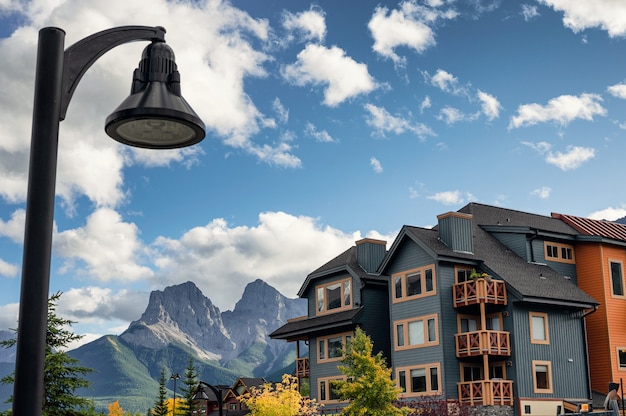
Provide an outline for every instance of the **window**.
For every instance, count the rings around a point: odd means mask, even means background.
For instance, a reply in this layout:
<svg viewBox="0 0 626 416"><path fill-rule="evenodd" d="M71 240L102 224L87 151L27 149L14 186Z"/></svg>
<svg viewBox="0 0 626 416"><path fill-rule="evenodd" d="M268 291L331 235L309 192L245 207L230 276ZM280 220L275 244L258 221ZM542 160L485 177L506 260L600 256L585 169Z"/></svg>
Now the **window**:
<svg viewBox="0 0 626 416"><path fill-rule="evenodd" d="M461 363L461 370L462 382L469 382L474 381L483 380L483 366L476 364L467 364Z"/></svg>
<svg viewBox="0 0 626 416"><path fill-rule="evenodd" d="M318 338L318 356L317 361L319 362L340 360L343 356L343 349L344 345L350 342L352 337L352 333L347 333L343 334L339 334L327 337Z"/></svg>
<svg viewBox="0 0 626 416"><path fill-rule="evenodd" d="M395 348L397 350L429 346L438 344L438 332L437 315L431 315L420 317L399 321L394 322L396 339Z"/></svg>
<svg viewBox="0 0 626 416"><path fill-rule="evenodd" d="M610 265L611 279L613 295L616 296L624 296L624 286L622 269L622 265L620 262L610 261Z"/></svg>
<svg viewBox="0 0 626 416"><path fill-rule="evenodd" d="M575 263L573 246L569 245L545 241L544 244L544 249L545 259L552 261L570 263Z"/></svg>
<svg viewBox="0 0 626 416"><path fill-rule="evenodd" d="M319 401L322 403L339 402L340 400L337 390L333 387L334 381L345 380L345 377L333 377L331 378L322 378L318 379L318 383Z"/></svg>
<svg viewBox="0 0 626 416"><path fill-rule="evenodd" d="M456 268L456 282L459 283L470 281L471 269L469 268Z"/></svg>
<svg viewBox="0 0 626 416"><path fill-rule="evenodd" d="M551 367L551 363L548 361L533 361L532 364L534 379L533 378L534 393L552 393L553 389L552 386Z"/></svg>
<svg viewBox="0 0 626 416"><path fill-rule="evenodd" d="M530 339L531 343L536 344L550 344L549 337L548 314L544 313L534 312L529 312L530 328Z"/></svg>
<svg viewBox="0 0 626 416"><path fill-rule="evenodd" d="M316 291L317 314L322 314L338 310L350 308L352 303L351 284L351 279L348 279L323 285L317 286Z"/></svg>
<svg viewBox="0 0 626 416"><path fill-rule="evenodd" d="M396 374L396 381L404 396L419 396L437 394L441 394L440 387L440 368L439 364L426 364L426 365L415 367L406 367L398 368Z"/></svg>
<svg viewBox="0 0 626 416"><path fill-rule="evenodd" d="M398 302L436 294L436 290L434 265L430 265L424 267L407 271L393 276L393 301Z"/></svg>
<svg viewBox="0 0 626 416"><path fill-rule="evenodd" d="M619 369L622 370L626 370L626 347L618 347L617 350L618 359L619 365Z"/></svg>

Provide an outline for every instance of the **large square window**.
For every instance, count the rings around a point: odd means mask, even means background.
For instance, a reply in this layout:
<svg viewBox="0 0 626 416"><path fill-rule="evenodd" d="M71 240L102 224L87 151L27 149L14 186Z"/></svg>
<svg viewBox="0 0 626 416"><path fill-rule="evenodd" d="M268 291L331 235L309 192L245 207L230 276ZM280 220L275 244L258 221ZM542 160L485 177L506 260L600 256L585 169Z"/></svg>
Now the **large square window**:
<svg viewBox="0 0 626 416"><path fill-rule="evenodd" d="M407 397L432 395L441 394L440 387L440 378L439 380L440 366L438 363L434 363L408 367L398 368L396 374L396 380L397 386L401 389L402 395Z"/></svg>
<svg viewBox="0 0 626 416"><path fill-rule="evenodd" d="M399 302L436 294L436 282L434 265L430 265L420 268L409 270L393 275L393 295L392 297L394 302Z"/></svg>

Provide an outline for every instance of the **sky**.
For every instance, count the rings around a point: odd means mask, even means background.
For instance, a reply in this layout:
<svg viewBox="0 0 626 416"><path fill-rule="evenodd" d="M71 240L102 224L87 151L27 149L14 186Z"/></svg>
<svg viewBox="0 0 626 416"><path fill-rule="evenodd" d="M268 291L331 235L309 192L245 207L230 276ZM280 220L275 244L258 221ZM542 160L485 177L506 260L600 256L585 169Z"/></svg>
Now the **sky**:
<svg viewBox="0 0 626 416"><path fill-rule="evenodd" d="M129 94L132 73L147 42L134 42L116 47L97 60L79 83L60 129L50 293L63 292L56 312L74 322L73 329L87 342L106 334L119 334L145 310L151 291L192 280L221 311L232 310L247 283L261 278L286 296L294 299L306 275L366 236L391 242L403 225L431 227L437 215L477 202L544 215L554 212L613 221L626 215L623 162L626 151L626 2L615 0L413 0L305 1L295 0L169 1L161 0L0 0L0 285L0 329L17 327L37 37L41 28L54 25L66 31L65 48L95 32L124 25L164 26L180 72L182 94L206 125L207 137L197 145L179 150L150 150L127 147L112 140L104 133L104 120Z"/></svg>

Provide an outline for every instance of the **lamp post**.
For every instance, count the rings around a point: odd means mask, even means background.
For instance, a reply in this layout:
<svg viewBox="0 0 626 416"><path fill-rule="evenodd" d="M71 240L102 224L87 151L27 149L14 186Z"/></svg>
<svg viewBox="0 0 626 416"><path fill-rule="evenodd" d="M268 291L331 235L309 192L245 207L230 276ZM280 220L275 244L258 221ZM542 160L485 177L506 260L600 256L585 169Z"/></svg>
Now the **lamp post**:
<svg viewBox="0 0 626 416"><path fill-rule="evenodd" d="M176 409L176 382L179 378L180 380L180 376L177 372L176 374L172 374L170 377L170 380L174 380L174 387L173 404L172 415L175 415Z"/></svg>
<svg viewBox="0 0 626 416"><path fill-rule="evenodd" d="M177 70L173 52L164 42L165 31L162 27L124 26L99 32L81 40L64 51L65 31L54 27L42 28L39 33L36 70L25 228L13 401L13 416L41 416L44 401L44 375L48 300L59 126L65 115L75 88L87 69L101 56L116 46L133 41L152 41L144 50L139 66L134 72L130 96L107 118L105 129L108 135L117 141L137 147L170 149L187 146L200 142L205 136L204 124L180 94L180 76Z"/></svg>
<svg viewBox="0 0 626 416"><path fill-rule="evenodd" d="M210 399L208 397L200 388L201 385L205 385L212 390L216 397L218 405L218 412L219 416L223 416L223 402L222 391L214 386L207 383L201 381L198 387L193 399L200 398L206 400Z"/></svg>

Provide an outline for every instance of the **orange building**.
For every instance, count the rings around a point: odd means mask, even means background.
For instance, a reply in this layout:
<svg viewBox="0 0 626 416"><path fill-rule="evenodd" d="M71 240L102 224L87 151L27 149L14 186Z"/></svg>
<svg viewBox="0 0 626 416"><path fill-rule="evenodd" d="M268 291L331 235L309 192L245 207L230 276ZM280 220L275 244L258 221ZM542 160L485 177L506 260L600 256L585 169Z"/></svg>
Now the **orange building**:
<svg viewBox="0 0 626 416"><path fill-rule="evenodd" d="M602 393L606 393L608 383L612 381L619 382L626 377L626 283L624 279L624 267L626 263L626 225L612 222L553 213L552 217L560 219L578 231L580 235L576 238L575 257L577 280L578 286L600 303L596 311L586 316L590 371L592 390Z"/></svg>

